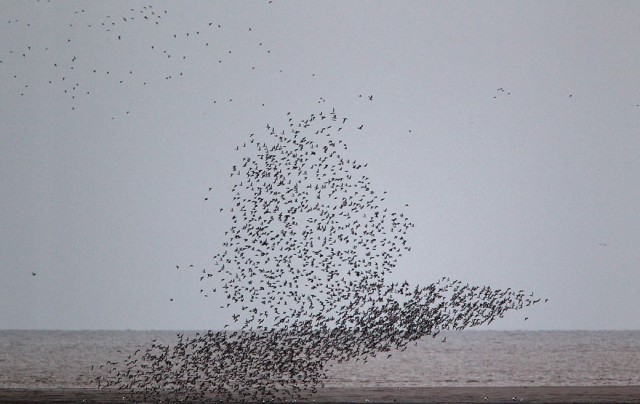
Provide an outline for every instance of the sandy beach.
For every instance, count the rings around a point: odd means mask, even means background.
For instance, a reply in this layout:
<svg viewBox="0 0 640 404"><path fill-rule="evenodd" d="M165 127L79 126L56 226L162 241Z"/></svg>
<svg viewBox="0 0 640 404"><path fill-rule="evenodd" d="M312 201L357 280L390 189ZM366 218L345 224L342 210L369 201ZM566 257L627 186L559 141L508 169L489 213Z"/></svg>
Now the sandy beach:
<svg viewBox="0 0 640 404"><path fill-rule="evenodd" d="M513 402L536 403L621 403L640 402L640 386L532 386L530 387L429 387L407 388L325 388L307 402L350 402L359 403L363 402L436 403L508 403ZM0 403L48 403L52 402L63 403L109 403L122 402L125 395L121 392L105 390L85 389L12 389L0 388Z"/></svg>

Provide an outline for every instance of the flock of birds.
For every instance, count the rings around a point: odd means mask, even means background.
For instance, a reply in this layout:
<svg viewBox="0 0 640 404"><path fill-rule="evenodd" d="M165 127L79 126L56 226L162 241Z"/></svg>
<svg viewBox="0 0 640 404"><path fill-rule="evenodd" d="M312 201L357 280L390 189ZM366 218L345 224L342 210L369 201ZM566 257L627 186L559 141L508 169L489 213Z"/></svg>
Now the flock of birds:
<svg viewBox="0 0 640 404"><path fill-rule="evenodd" d="M540 301L524 291L502 290L476 286L445 278L425 287L387 281L387 276L396 266L400 257L411 249L404 236L413 225L405 215L385 207L385 192L378 194L362 171L366 164L351 159L344 154L348 148L340 134L358 130L359 126L332 110L319 112L297 121L288 114L288 127L279 129L267 123L264 134L252 133L238 150L244 154L240 163L231 168L233 202L228 211L232 220L222 252L215 257L213 269L203 271L201 282L215 282L211 292L224 294L228 303L221 308L233 311L233 330L211 331L190 337L179 335L177 343L165 344L156 341L145 350L138 351L119 363L111 363L107 375L97 378L100 387L119 388L130 392L135 401L227 401L300 399L314 393L323 385L328 369L346 361L364 361L381 353L390 356L393 350L405 350L408 344L428 335L435 337L443 330L457 330L493 322L507 311L524 308Z"/></svg>
<svg viewBox="0 0 640 404"><path fill-rule="evenodd" d="M473 286L447 278L422 287L387 280L403 255L411 250L405 237L413 225L403 213L396 212L385 204L386 192L378 193L362 171L366 164L348 157L344 134L364 131L364 126L328 108L298 120L287 112L285 128L267 124L263 132L252 133L236 150L243 156L231 171L233 202L227 210L232 220L222 252L215 256L212 269L204 269L200 281L214 283L201 294L222 294L228 302L221 309L232 311L230 329L186 336L179 334L176 342L167 344L155 340L148 348L137 350L122 361L111 361L102 367L107 371L94 379L100 388L118 388L129 392L133 401L190 401L275 400L304 398L321 388L330 368L346 361L363 361L382 353L388 356L425 336L435 337L443 330L458 330L492 322L509 310L517 310L541 301L522 291ZM48 84L58 86L70 100L73 111L82 102L81 95L90 96L92 91L78 77L100 75L123 87L135 80L144 86L149 80L138 77L136 69L119 66L118 70L94 67L67 49L69 60L51 60L55 75ZM169 13L147 5L117 16L109 15L94 23L84 23L81 29L98 30L114 42L128 39L127 25L141 22L152 27L161 25ZM190 61L180 47L149 44L152 53L172 63L163 80L179 77ZM218 22L208 22L200 28L172 35L169 40L196 40L206 49L214 31L224 29ZM5 61L27 60L36 51L46 54L50 48L29 45L0 55L0 64L9 65ZM11 18L8 23L30 27L30 23ZM21 97L30 89L27 82L20 91ZM78 21L67 27L77 34ZM373 95L359 95L361 99L373 101ZM271 53L260 41L255 46ZM87 10L79 9L73 15L84 15ZM18 68L12 78L22 79ZM70 47L75 40L71 36L66 41Z"/></svg>

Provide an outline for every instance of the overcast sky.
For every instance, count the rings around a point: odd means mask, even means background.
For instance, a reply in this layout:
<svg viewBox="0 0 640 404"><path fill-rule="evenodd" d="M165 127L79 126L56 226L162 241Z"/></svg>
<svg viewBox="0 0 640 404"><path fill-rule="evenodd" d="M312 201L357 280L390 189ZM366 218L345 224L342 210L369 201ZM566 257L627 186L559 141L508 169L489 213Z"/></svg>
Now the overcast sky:
<svg viewBox="0 0 640 404"><path fill-rule="evenodd" d="M202 297L199 276L219 251L231 219L221 210L232 201L229 174L238 157L233 151L252 133L265 133L266 124L285 125L288 111L297 119L332 108L365 128L343 133L351 156L369 164L364 171L378 192L388 191L388 208L402 210L415 224L406 238L413 248L397 265L394 277L425 286L445 275L472 284L532 291L550 302L511 314L491 325L493 329L640 329L640 79L640 2L574 2L280 1L228 2L30 1L0 2L0 329L218 329L229 320L222 296Z"/></svg>

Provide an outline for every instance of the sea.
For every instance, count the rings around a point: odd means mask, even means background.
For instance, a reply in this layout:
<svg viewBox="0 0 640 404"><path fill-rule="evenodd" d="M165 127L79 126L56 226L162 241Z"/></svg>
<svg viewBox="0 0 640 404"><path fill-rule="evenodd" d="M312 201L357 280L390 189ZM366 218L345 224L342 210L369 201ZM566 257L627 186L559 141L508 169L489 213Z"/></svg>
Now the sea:
<svg viewBox="0 0 640 404"><path fill-rule="evenodd" d="M408 346L406 350L382 353L365 361L331 364L325 383L326 387L383 387L508 386L615 386L640 385L640 331L466 331L441 333L435 338L427 337ZM102 331L0 330L0 388L93 388L92 380L101 375L101 366L108 361L119 361L139 348L144 350L155 339L168 344L177 341L176 333L194 334L188 331Z"/></svg>

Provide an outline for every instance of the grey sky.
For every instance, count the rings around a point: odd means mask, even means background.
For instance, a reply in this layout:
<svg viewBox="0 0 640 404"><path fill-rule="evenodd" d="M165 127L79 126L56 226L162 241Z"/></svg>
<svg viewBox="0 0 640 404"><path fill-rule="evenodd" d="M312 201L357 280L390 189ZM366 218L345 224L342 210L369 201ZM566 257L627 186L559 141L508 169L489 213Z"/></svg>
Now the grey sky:
<svg viewBox="0 0 640 404"><path fill-rule="evenodd" d="M388 207L405 212L416 225L407 237L414 249L399 264L393 277L424 285L446 275L473 284L534 291L550 301L491 324L494 329L640 329L640 248L640 105L640 4L636 2L343 2L152 2L94 2L7 1L0 4L0 86L0 328L125 329L216 329L228 321L221 296L202 298L199 271L219 250L231 218L218 210L230 204L229 172L239 157L234 148L252 132L262 133L267 123L284 126L289 111L298 119L331 107L365 127L343 135L352 157L369 163L366 172L379 192L388 191Z"/></svg>

